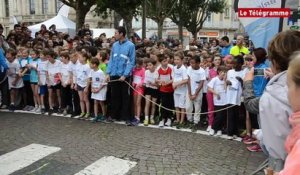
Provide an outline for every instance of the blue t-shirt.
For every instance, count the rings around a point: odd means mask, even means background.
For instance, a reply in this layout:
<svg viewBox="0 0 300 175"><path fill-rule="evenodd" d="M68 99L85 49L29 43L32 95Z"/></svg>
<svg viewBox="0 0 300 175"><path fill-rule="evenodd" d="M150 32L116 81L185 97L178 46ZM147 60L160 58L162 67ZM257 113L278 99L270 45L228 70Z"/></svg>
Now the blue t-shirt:
<svg viewBox="0 0 300 175"><path fill-rule="evenodd" d="M232 45L227 45L229 46L224 46L221 50L221 54L220 52L222 58L223 57L224 57L230 54L230 51L232 47Z"/></svg>
<svg viewBox="0 0 300 175"><path fill-rule="evenodd" d="M30 70L30 82L33 83L38 83L38 77L37 70L32 68ZM29 61L29 64L37 68L37 66L40 61L40 59L38 58L34 59L30 59Z"/></svg>
<svg viewBox="0 0 300 175"><path fill-rule="evenodd" d="M268 78L267 80L264 76L254 76L253 85L254 94L256 97L260 97L263 93L266 86L268 82ZM265 69L270 67L265 63L262 63L258 65L256 65L255 64L254 69L258 68Z"/></svg>

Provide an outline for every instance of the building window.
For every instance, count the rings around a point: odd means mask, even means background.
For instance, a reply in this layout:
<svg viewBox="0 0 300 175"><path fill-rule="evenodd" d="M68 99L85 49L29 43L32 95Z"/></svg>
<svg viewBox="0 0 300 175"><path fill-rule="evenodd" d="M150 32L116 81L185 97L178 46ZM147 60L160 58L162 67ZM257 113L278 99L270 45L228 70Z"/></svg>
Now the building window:
<svg viewBox="0 0 300 175"><path fill-rule="evenodd" d="M10 16L9 11L9 1L7 0L5 0L5 13L6 17L9 17Z"/></svg>
<svg viewBox="0 0 300 175"><path fill-rule="evenodd" d="M212 20L212 16L210 12L207 17L207 22L211 22Z"/></svg>
<svg viewBox="0 0 300 175"><path fill-rule="evenodd" d="M34 1L36 0L30 0L29 2L30 10L30 14L35 14L35 2Z"/></svg>
<svg viewBox="0 0 300 175"><path fill-rule="evenodd" d="M48 10L48 0L42 0L42 12L43 14L47 14Z"/></svg>
<svg viewBox="0 0 300 175"><path fill-rule="evenodd" d="M226 8L225 9L225 18L229 18L230 16L230 12L228 7Z"/></svg>
<svg viewBox="0 0 300 175"><path fill-rule="evenodd" d="M56 0L56 13L58 13L58 12L63 5L64 5L60 0Z"/></svg>

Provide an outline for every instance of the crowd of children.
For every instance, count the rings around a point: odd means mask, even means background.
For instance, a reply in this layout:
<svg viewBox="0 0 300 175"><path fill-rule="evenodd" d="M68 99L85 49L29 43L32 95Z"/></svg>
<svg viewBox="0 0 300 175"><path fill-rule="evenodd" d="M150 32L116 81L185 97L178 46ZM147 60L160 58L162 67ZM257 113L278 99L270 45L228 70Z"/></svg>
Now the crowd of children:
<svg viewBox="0 0 300 175"><path fill-rule="evenodd" d="M207 131L212 135L220 136L224 131L231 140L239 134L241 116L246 116L246 112L241 108L243 79L248 70L254 65L255 55L237 56L228 55L223 59L219 53L210 53L205 50L201 52L177 50L171 50L166 48L153 46L137 50L136 66L132 71L132 113L136 121L134 125L138 125L142 119L145 126L156 123L161 127L167 126L188 127L195 131L203 127L203 121L208 121ZM79 46L75 49L70 50L48 49L38 50L25 48L9 49L5 52L9 68L8 81L10 92L10 102L9 110L13 111L22 104L25 110L43 114L61 113L65 115L69 113L83 119L94 118L93 122L108 120L112 121L109 115L109 98L111 91L105 77L106 72L106 61L109 57L109 51L100 49L93 57L89 49ZM208 115L199 114L209 111ZM203 107L206 103L208 108Z"/></svg>

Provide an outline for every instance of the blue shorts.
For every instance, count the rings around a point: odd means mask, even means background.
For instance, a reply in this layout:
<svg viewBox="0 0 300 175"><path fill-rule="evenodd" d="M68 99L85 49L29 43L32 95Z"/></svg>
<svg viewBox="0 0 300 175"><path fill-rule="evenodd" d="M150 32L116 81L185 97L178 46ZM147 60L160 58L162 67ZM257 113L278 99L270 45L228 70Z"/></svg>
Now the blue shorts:
<svg viewBox="0 0 300 175"><path fill-rule="evenodd" d="M48 90L47 85L42 85L41 87L40 85L39 91L39 95L45 95L47 92L47 88Z"/></svg>

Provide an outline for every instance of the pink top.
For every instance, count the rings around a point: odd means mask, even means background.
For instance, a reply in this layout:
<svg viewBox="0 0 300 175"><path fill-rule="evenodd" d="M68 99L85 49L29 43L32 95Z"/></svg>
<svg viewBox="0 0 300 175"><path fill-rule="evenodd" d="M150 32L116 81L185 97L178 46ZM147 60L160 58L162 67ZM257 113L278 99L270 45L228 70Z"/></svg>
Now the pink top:
<svg viewBox="0 0 300 175"><path fill-rule="evenodd" d="M300 162L300 112L299 112L292 114L292 115L289 119L290 124L292 125L292 129L286 140L285 145L288 155L285 162L284 169L278 174L281 175L292 175L299 174Z"/></svg>
<svg viewBox="0 0 300 175"><path fill-rule="evenodd" d="M138 91L142 93L143 91L143 87L145 76L145 69L144 67L140 68L136 68L136 66L133 70L133 79L132 84L135 88Z"/></svg>
<svg viewBox="0 0 300 175"><path fill-rule="evenodd" d="M209 81L218 75L217 73L217 69L216 68L212 68L210 69L209 70Z"/></svg>

